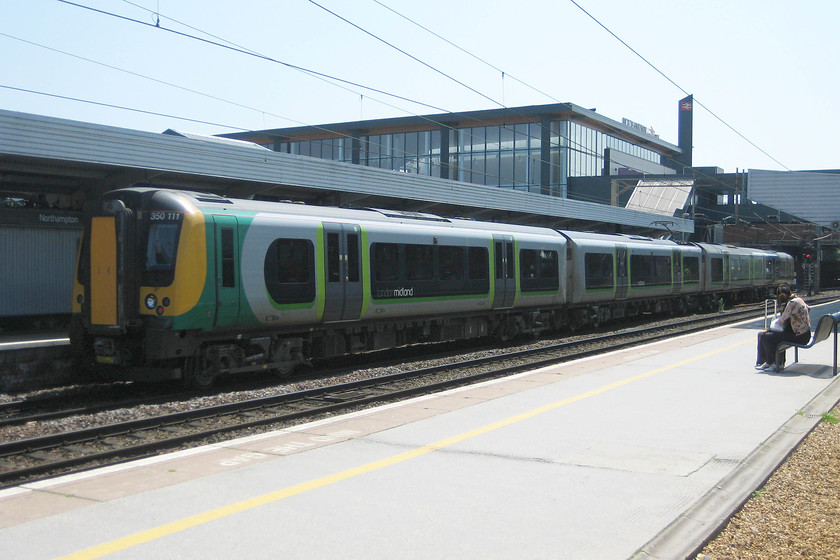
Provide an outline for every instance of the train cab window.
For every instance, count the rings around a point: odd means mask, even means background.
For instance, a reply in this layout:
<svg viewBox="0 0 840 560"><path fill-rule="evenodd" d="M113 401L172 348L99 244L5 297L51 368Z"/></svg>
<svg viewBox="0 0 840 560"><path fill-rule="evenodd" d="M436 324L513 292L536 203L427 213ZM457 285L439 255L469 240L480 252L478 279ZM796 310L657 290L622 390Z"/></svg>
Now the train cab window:
<svg viewBox="0 0 840 560"><path fill-rule="evenodd" d="M470 247L468 251L469 265L469 278L472 280L484 280L488 279L488 250L483 247Z"/></svg>
<svg viewBox="0 0 840 560"><path fill-rule="evenodd" d="M699 275L699 257L683 257L683 284L699 283L700 278Z"/></svg>
<svg viewBox="0 0 840 560"><path fill-rule="evenodd" d="M174 276L174 270L180 223L156 223L150 225L147 242L145 264L142 283L147 286L166 286L172 283Z"/></svg>
<svg viewBox="0 0 840 560"><path fill-rule="evenodd" d="M406 280L431 280L433 277L433 246L421 245L405 245Z"/></svg>
<svg viewBox="0 0 840 560"><path fill-rule="evenodd" d="M604 253L587 253L584 259L585 273L585 285L586 289L611 289L614 285L614 260L612 254Z"/></svg>
<svg viewBox="0 0 840 560"><path fill-rule="evenodd" d="M311 241L304 239L277 239L270 244L265 258L264 271L266 287L272 299L279 304L299 303L312 302L315 297L314 264L314 247Z"/></svg>

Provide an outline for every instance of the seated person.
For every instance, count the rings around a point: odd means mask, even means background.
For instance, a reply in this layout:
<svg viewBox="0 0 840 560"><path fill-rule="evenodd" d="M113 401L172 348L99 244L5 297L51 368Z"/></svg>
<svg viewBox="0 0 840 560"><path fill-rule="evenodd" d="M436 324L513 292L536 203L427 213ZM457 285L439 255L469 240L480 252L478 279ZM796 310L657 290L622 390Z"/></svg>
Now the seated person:
<svg viewBox="0 0 840 560"><path fill-rule="evenodd" d="M760 369L772 372L783 371L784 367L785 354L781 353L778 364L776 360L776 350L780 342L793 342L799 344L807 344L810 340L811 332L809 308L802 299L792 293L789 285L781 284L778 290L777 300L783 310L778 320L778 324L785 329L781 332L765 331L758 333L758 352L756 369Z"/></svg>

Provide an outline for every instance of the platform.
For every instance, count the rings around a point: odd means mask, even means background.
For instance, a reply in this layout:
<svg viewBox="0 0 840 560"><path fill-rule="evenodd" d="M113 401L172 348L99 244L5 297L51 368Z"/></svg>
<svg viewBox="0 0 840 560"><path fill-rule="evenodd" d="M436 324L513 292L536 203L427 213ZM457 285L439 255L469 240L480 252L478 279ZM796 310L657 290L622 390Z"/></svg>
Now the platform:
<svg viewBox="0 0 840 560"><path fill-rule="evenodd" d="M840 398L840 386L832 376L833 338L800 354L800 361L777 375L753 369L758 320L629 349L297 427L0 491L0 557L5 559L88 558L142 559L189 558L343 559L540 558L586 560L684 558L767 478L793 447ZM812 320L840 308L835 302L812 309Z"/></svg>
<svg viewBox="0 0 840 560"><path fill-rule="evenodd" d="M0 334L0 392L17 392L59 385L63 383L69 384L74 382L72 366L74 359L67 332L59 332L30 333L25 335L13 334Z"/></svg>

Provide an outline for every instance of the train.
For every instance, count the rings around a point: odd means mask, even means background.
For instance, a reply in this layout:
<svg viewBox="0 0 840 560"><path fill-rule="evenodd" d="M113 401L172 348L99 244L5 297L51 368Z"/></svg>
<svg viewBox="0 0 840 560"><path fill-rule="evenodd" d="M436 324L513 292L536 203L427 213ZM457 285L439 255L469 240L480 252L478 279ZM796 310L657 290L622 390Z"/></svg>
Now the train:
<svg viewBox="0 0 840 560"><path fill-rule="evenodd" d="M265 370L283 376L314 360L428 342L490 337L502 339L564 329L576 329L650 313L683 313L717 309L722 300L728 304L767 298L778 284L793 282L793 257L782 252L700 243L684 243L633 235L591 233L442 217L427 213L371 208L350 209L230 198L220 195L146 185L114 190L87 204L73 291L71 341L81 360L109 378L152 381L177 378L199 388L211 385L217 376Z"/></svg>

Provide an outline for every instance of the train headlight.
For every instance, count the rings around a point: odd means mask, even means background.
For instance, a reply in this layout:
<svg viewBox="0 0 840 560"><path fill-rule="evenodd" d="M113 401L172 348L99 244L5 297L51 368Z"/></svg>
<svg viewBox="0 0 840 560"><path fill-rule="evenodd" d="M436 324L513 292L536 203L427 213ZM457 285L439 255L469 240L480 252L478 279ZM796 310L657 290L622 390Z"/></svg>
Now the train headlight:
<svg viewBox="0 0 840 560"><path fill-rule="evenodd" d="M157 305L157 297L153 294L148 294L145 299L145 304L148 310L149 309L154 309Z"/></svg>

